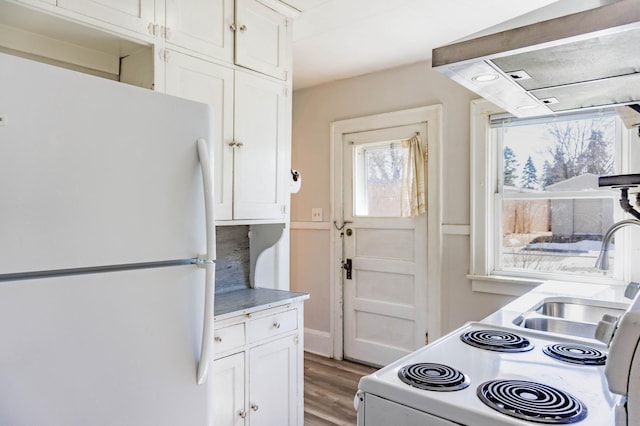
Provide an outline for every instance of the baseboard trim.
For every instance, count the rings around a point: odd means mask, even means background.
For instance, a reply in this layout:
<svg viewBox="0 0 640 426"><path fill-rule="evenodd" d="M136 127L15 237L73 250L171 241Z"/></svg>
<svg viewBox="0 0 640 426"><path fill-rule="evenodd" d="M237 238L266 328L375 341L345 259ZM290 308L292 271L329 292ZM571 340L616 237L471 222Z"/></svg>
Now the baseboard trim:
<svg viewBox="0 0 640 426"><path fill-rule="evenodd" d="M319 355L329 357L333 357L333 353L332 346L333 340L330 333L312 329L305 328L304 333L304 350Z"/></svg>

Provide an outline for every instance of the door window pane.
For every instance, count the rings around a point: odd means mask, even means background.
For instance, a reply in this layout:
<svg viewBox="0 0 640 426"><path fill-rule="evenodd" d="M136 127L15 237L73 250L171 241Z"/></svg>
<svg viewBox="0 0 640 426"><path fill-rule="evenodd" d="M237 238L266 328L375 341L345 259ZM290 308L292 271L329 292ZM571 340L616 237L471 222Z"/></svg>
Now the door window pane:
<svg viewBox="0 0 640 426"><path fill-rule="evenodd" d="M354 215L359 216L386 217L401 217L402 191L402 167L406 150L402 149L401 142L390 142L359 145L355 147L354 164Z"/></svg>

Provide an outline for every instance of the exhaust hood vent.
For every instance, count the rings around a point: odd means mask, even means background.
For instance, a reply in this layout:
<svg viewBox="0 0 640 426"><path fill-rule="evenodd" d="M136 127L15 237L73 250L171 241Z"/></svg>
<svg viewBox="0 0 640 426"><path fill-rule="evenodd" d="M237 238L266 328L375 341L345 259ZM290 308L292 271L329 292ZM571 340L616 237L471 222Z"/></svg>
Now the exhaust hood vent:
<svg viewBox="0 0 640 426"><path fill-rule="evenodd" d="M640 104L640 0L623 0L608 5L514 29L433 49L433 67L466 87L518 117L527 117L618 105ZM629 113L637 116L632 121L640 122L640 116L632 108Z"/></svg>

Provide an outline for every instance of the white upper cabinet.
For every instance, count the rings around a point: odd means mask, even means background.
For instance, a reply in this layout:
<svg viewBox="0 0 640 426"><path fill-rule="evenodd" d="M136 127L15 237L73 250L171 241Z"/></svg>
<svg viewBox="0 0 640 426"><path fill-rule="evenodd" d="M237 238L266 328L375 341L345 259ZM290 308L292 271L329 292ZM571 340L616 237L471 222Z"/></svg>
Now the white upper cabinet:
<svg viewBox="0 0 640 426"><path fill-rule="evenodd" d="M283 220L286 213L285 176L288 171L287 161L289 149L290 103L285 85L248 72L237 70L202 60L174 51L168 51L166 56L165 77L165 93L205 103L211 106L215 132L214 146L216 221L241 220Z"/></svg>
<svg viewBox="0 0 640 426"><path fill-rule="evenodd" d="M124 82L209 104L211 108L215 133L214 145L216 213L216 221L251 223L278 223L288 221L291 126L290 66L292 8L276 0L57 0L57 6L38 0L23 0L19 2L4 2L0 0L0 15L12 16L8 21L12 33L23 33L22 27L33 28L32 21L43 22L40 33L34 35L33 39L10 44L16 37L0 38L0 46L82 67ZM71 26L78 39L78 45L54 38L60 25ZM41 46L46 50L29 50L28 46ZM43 38L49 43L37 43ZM52 42L56 49L48 48Z"/></svg>
<svg viewBox="0 0 640 426"><path fill-rule="evenodd" d="M233 62L233 40L234 34L231 28L234 22L234 0L166 0L165 7L165 21L161 30L161 34L165 39L167 44L183 47L230 63Z"/></svg>
<svg viewBox="0 0 640 426"><path fill-rule="evenodd" d="M235 45L235 64L242 66L282 80L288 80L290 65L290 55L289 42L291 26L288 19L279 13L256 0L236 0Z"/></svg>
<svg viewBox="0 0 640 426"><path fill-rule="evenodd" d="M285 174L290 170L285 164L290 143L290 103L285 85L241 71L236 71L235 90L235 110L234 141L232 146L234 151L234 184L233 219L283 219L286 213L284 188Z"/></svg>
<svg viewBox="0 0 640 426"><path fill-rule="evenodd" d="M214 143L214 191L216 202L216 220L227 220L232 218L233 150L227 144L233 140L233 89L234 69L205 61L170 50L166 60L165 73L165 92L177 96L192 100L209 104L211 108L215 138Z"/></svg>
<svg viewBox="0 0 640 426"><path fill-rule="evenodd" d="M131 30L140 33L148 34L149 26L153 25L155 10L154 0L58 0L57 5L62 8L68 9L89 17L97 19L113 25Z"/></svg>

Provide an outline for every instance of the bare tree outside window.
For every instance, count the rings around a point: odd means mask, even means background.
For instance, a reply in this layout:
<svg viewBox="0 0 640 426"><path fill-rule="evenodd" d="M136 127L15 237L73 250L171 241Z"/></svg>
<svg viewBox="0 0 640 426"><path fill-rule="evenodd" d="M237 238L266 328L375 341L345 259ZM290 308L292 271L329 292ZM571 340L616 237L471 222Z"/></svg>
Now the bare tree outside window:
<svg viewBox="0 0 640 426"><path fill-rule="evenodd" d="M562 193L571 194L582 191L597 191L597 175L613 174L616 142L615 119L612 115L598 116L595 112L593 117L581 119L551 121L547 123L520 124L507 128L495 128L499 132L503 132L502 161L502 246L501 257L502 267L541 271L583 273L594 273L593 266L594 250L599 247L603 231L612 219L613 200L606 197L583 200L562 197Z"/></svg>

